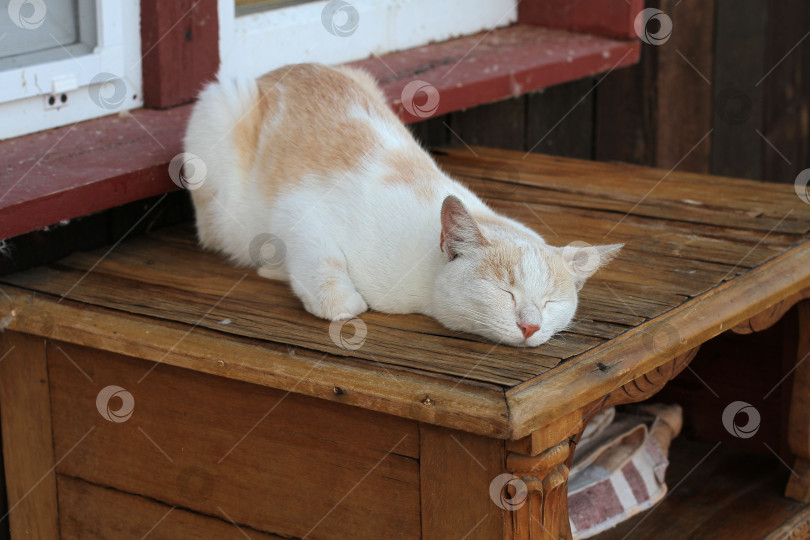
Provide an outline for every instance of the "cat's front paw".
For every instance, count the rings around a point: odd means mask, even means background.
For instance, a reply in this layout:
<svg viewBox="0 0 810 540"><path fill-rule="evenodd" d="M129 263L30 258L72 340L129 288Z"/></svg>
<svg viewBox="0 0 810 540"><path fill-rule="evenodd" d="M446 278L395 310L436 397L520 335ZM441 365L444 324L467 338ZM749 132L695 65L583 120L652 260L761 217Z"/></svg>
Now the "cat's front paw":
<svg viewBox="0 0 810 540"><path fill-rule="evenodd" d="M343 302L336 303L326 306L324 318L331 320L344 320L353 318L362 313L368 310L368 305L360 294L353 290Z"/></svg>
<svg viewBox="0 0 810 540"><path fill-rule="evenodd" d="M331 320L344 320L353 318L362 313L368 310L368 305L360 294L354 290L348 291L339 291L333 290L312 301L304 301L305 307L309 312L321 318Z"/></svg>

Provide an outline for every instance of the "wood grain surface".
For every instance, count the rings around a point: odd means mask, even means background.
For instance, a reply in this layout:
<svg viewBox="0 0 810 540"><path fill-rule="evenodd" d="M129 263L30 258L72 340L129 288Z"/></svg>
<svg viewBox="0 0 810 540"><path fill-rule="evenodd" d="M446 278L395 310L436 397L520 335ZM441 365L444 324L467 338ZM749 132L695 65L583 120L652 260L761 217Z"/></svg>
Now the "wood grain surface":
<svg viewBox="0 0 810 540"><path fill-rule="evenodd" d="M337 537L416 538L420 536L419 435L416 422L273 389L163 365L144 376L150 362L58 342L47 347L55 455L67 456L57 464L55 472L210 516L227 516L240 525L286 537L333 538ZM113 384L131 394L134 405L130 417L111 422L101 412L120 410L122 399L114 397L98 406L99 391ZM88 432L82 443L67 451Z"/></svg>
<svg viewBox="0 0 810 540"><path fill-rule="evenodd" d="M0 296L3 308L16 310L8 327L60 339L289 390L297 383L289 369L306 379L294 391L480 434L518 438L594 400L593 392L609 392L702 342L768 308L810 285L810 206L797 197L792 186L571 159L482 148L437 150L439 165L484 197L494 208L529 225L555 246L579 240L591 243L625 242L621 255L585 285L573 326L545 345L529 350L496 345L476 336L449 331L430 318L416 315L398 316L369 312L360 317L368 332L361 346L353 350L339 346L330 335L330 324L305 312L286 284L260 279L251 270L234 268L219 256L198 249L191 225L162 229L123 243L113 250L76 253L57 263L1 278L7 296ZM354 327L345 324L341 336L351 337ZM100 330L117 326L122 326L116 334ZM230 343L241 355L228 354ZM306 370L320 362L311 375Z"/></svg>
<svg viewBox="0 0 810 540"><path fill-rule="evenodd" d="M280 540L282 537L259 531L230 521L228 515L221 512L215 517L203 515L181 508L170 506L155 500L97 485L69 476L58 475L59 513L61 540L73 540L119 538L146 538L158 540L196 540L202 538L212 538L232 540Z"/></svg>
<svg viewBox="0 0 810 540"><path fill-rule="evenodd" d="M39 337L4 331L0 345L0 421L2 426L3 456L6 473L6 488L8 507L0 521L8 520L11 535L15 538L58 538L56 482L54 470L55 460L51 436L51 423L48 381L46 363L45 340Z"/></svg>

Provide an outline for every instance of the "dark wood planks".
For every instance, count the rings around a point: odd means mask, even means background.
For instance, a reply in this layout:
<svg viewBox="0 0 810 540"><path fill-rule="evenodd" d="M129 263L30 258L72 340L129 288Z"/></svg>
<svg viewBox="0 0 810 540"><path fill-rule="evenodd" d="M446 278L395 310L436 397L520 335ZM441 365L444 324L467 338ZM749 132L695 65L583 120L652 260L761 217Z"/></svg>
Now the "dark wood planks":
<svg viewBox="0 0 810 540"><path fill-rule="evenodd" d="M526 122L523 97L519 97L481 106L458 113L450 114L448 120L449 129L443 126L450 134L450 143L456 146L488 146L500 148L521 149L523 142L523 134L526 128ZM487 129L481 128L488 125Z"/></svg>
<svg viewBox="0 0 810 540"><path fill-rule="evenodd" d="M671 38L662 46L649 45L657 56L657 84L655 88L657 109L655 147L655 166L667 169L677 166L678 170L705 173L710 173L710 162L713 140L710 134L712 127L712 90L714 31L715 0L666 0L661 2L661 9L672 19L673 31ZM719 139L716 144L722 145L726 142Z"/></svg>
<svg viewBox="0 0 810 540"><path fill-rule="evenodd" d="M782 155L770 148L765 148L763 180L792 183L800 170L810 167L810 80L810 38L807 34L810 17L810 3L802 0L771 0L769 4L765 68L760 86L764 89L764 135Z"/></svg>
<svg viewBox="0 0 810 540"><path fill-rule="evenodd" d="M717 2L714 71L714 139L719 142L712 149L712 173L745 178L762 178L764 153L773 151L756 131L762 132L764 126L763 109L763 86L756 86L766 70L766 30L768 22L768 3L761 0L741 0L733 2L726 0Z"/></svg>
<svg viewBox="0 0 810 540"><path fill-rule="evenodd" d="M810 385L810 370L805 362L810 355L810 300L803 300L796 307L798 323L798 335L795 362L791 367L793 379L793 387L790 400L787 440L790 451L795 457L794 467L798 474L791 476L784 496L805 502L810 502L810 397L807 390Z"/></svg>
<svg viewBox="0 0 810 540"><path fill-rule="evenodd" d="M530 94L525 97L526 126L523 146L514 149L524 148L528 151L539 153L583 159L592 159L593 143L594 87L595 82L593 78L584 78L580 80L548 88L542 91ZM512 148L499 145L491 145L501 148Z"/></svg>
<svg viewBox="0 0 810 540"><path fill-rule="evenodd" d="M594 139L594 155L597 160L608 161L621 161L655 166L655 146L657 123L656 90L657 86L657 47L642 43L639 63L624 69L609 72L595 90ZM658 8L661 4L656 0L645 1L646 7Z"/></svg>

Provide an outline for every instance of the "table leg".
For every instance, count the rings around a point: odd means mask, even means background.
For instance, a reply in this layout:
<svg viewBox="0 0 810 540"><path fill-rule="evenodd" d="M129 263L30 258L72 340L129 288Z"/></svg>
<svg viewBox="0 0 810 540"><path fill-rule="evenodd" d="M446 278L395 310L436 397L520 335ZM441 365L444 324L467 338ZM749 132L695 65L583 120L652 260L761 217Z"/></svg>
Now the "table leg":
<svg viewBox="0 0 810 540"><path fill-rule="evenodd" d="M571 535L567 502L568 468L569 456L572 455L568 439L534 456L510 452L507 457L507 469L520 480L512 484L512 489L517 490L513 498L516 504L514 510L506 514L507 537L511 540L570 539Z"/></svg>
<svg viewBox="0 0 810 540"><path fill-rule="evenodd" d="M6 330L0 342L0 414L2 418L2 440L8 502L8 513L0 518L0 522L8 518L12 538L59 538L56 481L51 423L50 399L44 339Z"/></svg>
<svg viewBox="0 0 810 540"><path fill-rule="evenodd" d="M790 450L796 457L794 467L786 489L785 496L802 502L810 502L810 300L804 300L797 304L799 337L795 370L793 374L793 385L789 415L788 434L788 442Z"/></svg>
<svg viewBox="0 0 810 540"><path fill-rule="evenodd" d="M518 479L510 487L524 489L523 499L517 494L509 498L516 503L513 510L506 512L506 538L513 540L570 539L571 535L567 499L569 468L573 459L575 447L589 421L600 411L609 406L641 401L654 395L670 380L679 374L697 354L698 346L629 381L609 394L576 411L566 415L523 439L507 443L506 469Z"/></svg>

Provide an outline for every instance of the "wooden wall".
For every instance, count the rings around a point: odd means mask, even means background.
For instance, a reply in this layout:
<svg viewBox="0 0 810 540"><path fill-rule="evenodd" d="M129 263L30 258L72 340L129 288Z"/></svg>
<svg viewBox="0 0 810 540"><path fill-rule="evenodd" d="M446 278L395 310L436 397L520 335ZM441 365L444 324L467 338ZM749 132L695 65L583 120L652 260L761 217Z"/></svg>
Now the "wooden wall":
<svg viewBox="0 0 810 540"><path fill-rule="evenodd" d="M518 98L428 120L412 126L413 132L427 145L485 145L603 161L623 161L664 168L793 183L798 173L810 165L810 28L810 3L805 0L650 0L646 6L661 9L673 20L672 38L661 46L644 45L640 64L601 76L577 81Z"/></svg>

